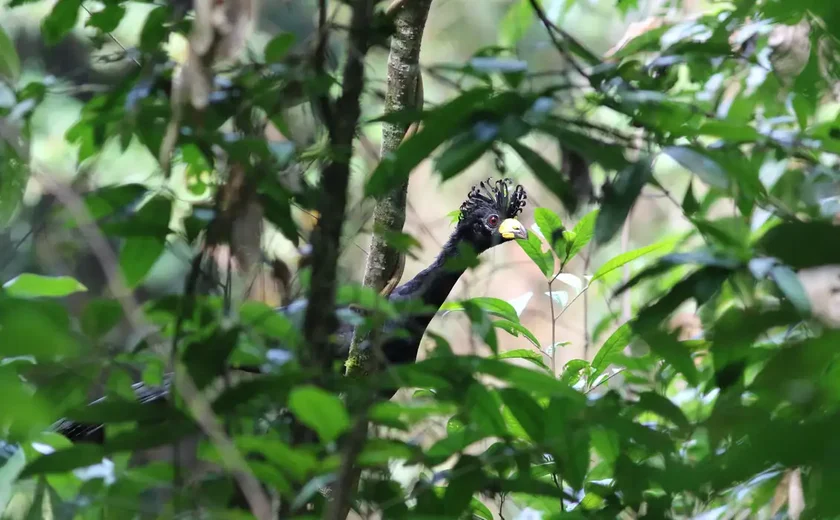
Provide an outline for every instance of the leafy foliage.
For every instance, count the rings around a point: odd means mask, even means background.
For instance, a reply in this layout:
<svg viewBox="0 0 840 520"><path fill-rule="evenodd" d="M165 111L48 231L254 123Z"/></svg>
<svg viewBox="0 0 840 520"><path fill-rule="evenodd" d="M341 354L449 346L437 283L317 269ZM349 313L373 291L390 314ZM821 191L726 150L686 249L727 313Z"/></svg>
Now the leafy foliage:
<svg viewBox="0 0 840 520"><path fill-rule="evenodd" d="M457 355L444 337L429 334L436 346L426 358L359 379L343 377L326 359L313 363L294 309L283 315L267 304L198 291L198 279L135 306L125 299L142 287L175 239L196 250L234 227L225 218L238 201L207 208L137 182L96 188L55 214L65 232L94 229L104 244L117 250L113 284L100 292L71 277L22 272L4 281L0 293L0 392L6 404L0 410L0 505L14 509L29 494L23 517L86 518L120 515L120 503L181 515L193 507L226 518L244 474L281 503L275 517L322 516L331 506L320 490L341 480L351 465L364 470L358 489L344 490L355 504L388 518L493 518L488 500L530 508L552 518L683 517L774 517L784 506L791 517L832 518L839 515L836 433L840 427L836 270L813 283L804 270L840 265L837 160L837 11L829 1L722 3L690 20L662 19L603 60L554 25L534 0L511 3L498 32L502 48L483 49L464 64L437 66L431 71L463 90L435 107L371 117L370 122L421 122L420 128L372 169L364 184L364 197L380 197L407 179L428 158L443 181L454 178L491 153L502 171L512 159L524 165L544 193L570 210L590 204L581 187L581 170L567 167L578 158L589 186L599 180L599 208L559 215L548 202L533 211L534 231L517 243L546 283L544 304L552 318L550 334L528 330L516 305L490 296L446 303L439 310L468 318L472 338L491 354ZM291 208L314 208L328 179L291 182L277 172L311 161L321 171L349 150L332 150L321 142L306 150L269 144L262 133L267 122L283 127L287 99L324 99L335 80L294 52L295 37L286 31L271 38L261 56L241 60L217 76L205 107L172 104L172 72L162 47L172 34L187 36L190 26L167 4L150 10L134 52L143 66L87 102L65 138L78 146L78 169L102 156L105 145L136 143L156 158L167 148L185 167L196 193L224 200L238 166L268 220L296 245L303 235ZM630 315L608 312L585 330L586 359L570 359L559 370L555 323L562 313L599 290L608 302L626 296ZM668 201L685 229L643 246L616 251L614 238L649 195ZM388 318L419 311L409 302L388 300L370 289L347 284L335 290L344 321L374 331ZM15 99L3 116L29 123L32 108L46 99L46 85L20 77L20 60L6 34L0 30L0 74ZM0 179L0 222L13 220L30 176L6 141ZM202 432L195 458L215 470L187 482L179 461L129 460L134 453L177 444ZM562 75L532 71L515 48L537 29L570 68ZM71 33L85 9L77 0L59 0L40 24L44 41L54 45ZM103 426L103 444L74 444L48 430L60 418ZM128 10L124 2L107 2L84 21L102 39L121 24ZM153 404L137 402L147 388L170 385L171 397ZM446 426L431 442L417 443L412 432L431 423ZM688 309L700 328L688 335L671 320ZM804 41L776 30L796 22L809 24ZM380 391L414 389L406 400L382 401ZM231 368L260 367L260 377L231 378ZM81 314L71 314L65 301L89 296ZM417 472L411 483L398 478L397 464ZM524 348L507 349L508 336L525 337ZM131 336L131 349L116 349L117 336ZM378 427L359 437L356 425L369 422ZM302 261L301 288L314 285ZM409 235L399 235L404 251L416 243ZM581 114L608 114L609 125ZM106 399L88 405L92 388ZM637 2L617 3L626 14Z"/></svg>

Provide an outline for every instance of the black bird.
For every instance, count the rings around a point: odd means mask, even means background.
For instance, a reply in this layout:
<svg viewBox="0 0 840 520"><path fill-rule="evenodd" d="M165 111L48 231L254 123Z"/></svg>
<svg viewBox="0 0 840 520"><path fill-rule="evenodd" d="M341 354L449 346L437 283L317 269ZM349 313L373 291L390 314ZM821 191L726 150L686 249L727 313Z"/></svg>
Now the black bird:
<svg viewBox="0 0 840 520"><path fill-rule="evenodd" d="M528 238L527 230L516 218L526 204L526 192L520 184L513 187L510 178L494 182L489 179L473 187L460 208L460 215L456 228L432 264L404 284L396 288L388 298L393 302L417 299L431 312L410 315L385 323L380 337L382 354L390 365L413 363L416 359L421 341L426 329L436 312L445 301L462 274L466 271L468 263L458 260L465 247L470 248L477 254L508 241ZM53 428L75 442L103 443L104 437L102 425L90 425L61 419ZM346 359L354 327L345 319L337 332L338 341L337 358ZM168 390L166 386L159 389L150 389L138 383L135 387L138 399L145 404L165 399ZM307 300L298 300L278 310L300 325L307 305ZM391 334L398 330L407 331L409 334ZM339 309L340 313L353 312L348 309Z"/></svg>

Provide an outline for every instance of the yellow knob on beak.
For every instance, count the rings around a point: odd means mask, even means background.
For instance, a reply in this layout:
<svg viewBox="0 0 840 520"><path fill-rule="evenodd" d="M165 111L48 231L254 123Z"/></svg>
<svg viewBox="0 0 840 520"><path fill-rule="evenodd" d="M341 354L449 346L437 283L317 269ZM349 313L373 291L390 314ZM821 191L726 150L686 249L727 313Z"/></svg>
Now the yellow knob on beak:
<svg viewBox="0 0 840 520"><path fill-rule="evenodd" d="M501 236L505 239L528 239L528 232L519 221L513 218L509 218L502 221L498 229Z"/></svg>

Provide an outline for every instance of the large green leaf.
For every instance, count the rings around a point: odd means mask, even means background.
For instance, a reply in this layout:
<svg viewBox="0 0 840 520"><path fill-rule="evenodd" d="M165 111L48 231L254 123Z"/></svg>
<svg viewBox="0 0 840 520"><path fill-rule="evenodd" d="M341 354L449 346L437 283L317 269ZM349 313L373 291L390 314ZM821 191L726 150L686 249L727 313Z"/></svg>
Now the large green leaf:
<svg viewBox="0 0 840 520"><path fill-rule="evenodd" d="M544 237L557 256L562 262L566 257L566 242L563 236L564 227L562 221L558 215L549 209L541 207L534 210L534 219Z"/></svg>
<svg viewBox="0 0 840 520"><path fill-rule="evenodd" d="M466 121L472 112L485 103L491 95L490 89L479 88L468 91L426 115L422 129L400 145L396 152L383 158L368 180L365 189L366 196L379 197L404 181L416 166L431 155L434 150L448 139L463 130L462 123Z"/></svg>
<svg viewBox="0 0 840 520"><path fill-rule="evenodd" d="M768 231L758 242L757 247L764 251L767 255L777 258L794 269L840 263L840 250L836 246L840 241L840 226L833 225L829 222L815 221L811 222L790 221L779 224Z"/></svg>
<svg viewBox="0 0 840 520"><path fill-rule="evenodd" d="M542 441L545 435L545 423L543 417L545 411L539 406L535 400L526 393L513 388L506 388L498 391L506 407L531 440L538 443Z"/></svg>
<svg viewBox="0 0 840 520"><path fill-rule="evenodd" d="M513 322L519 323L519 318L513 306L509 303L501 299L489 297L477 297L461 302L448 302L440 307L440 311L465 311L465 304L468 302L477 306L489 314L497 316Z"/></svg>
<svg viewBox="0 0 840 520"><path fill-rule="evenodd" d="M337 439L350 426L350 418L344 405L338 397L317 387L308 385L294 388L289 396L289 408L302 423L314 430L324 442L331 442Z"/></svg>
<svg viewBox="0 0 840 520"><path fill-rule="evenodd" d="M771 269L770 275L785 296L799 311L803 315L807 316L811 311L811 305L810 300L805 290L795 272L786 266L777 265Z"/></svg>
<svg viewBox="0 0 840 520"><path fill-rule="evenodd" d="M615 180L604 193L604 200L596 221L595 230L595 241L602 244L608 241L616 234L623 224L641 192L643 187L647 184L652 177L651 166L647 159L641 159L619 172Z"/></svg>
<svg viewBox="0 0 840 520"><path fill-rule="evenodd" d="M499 33L499 44L504 47L515 48L518 43L527 32L534 22L534 14L529 0L516 0L510 4L500 24Z"/></svg>
<svg viewBox="0 0 840 520"><path fill-rule="evenodd" d="M690 171L698 175L706 184L723 190L728 189L730 183L728 175L718 163L698 149L686 146L675 146L665 148L662 152L668 155L685 168Z"/></svg>
<svg viewBox="0 0 840 520"><path fill-rule="evenodd" d="M71 447L59 450L42 456L34 460L25 466L21 474L21 478L37 475L63 473L75 469L92 465L100 462L105 455L105 453L102 447L94 444L78 444Z"/></svg>
<svg viewBox="0 0 840 520"><path fill-rule="evenodd" d="M516 152L522 159L535 176L539 179L541 183L560 199L567 208L575 208L577 204L574 193L570 184L560 171L552 165L537 152L515 140L507 140L507 142Z"/></svg>
<svg viewBox="0 0 840 520"><path fill-rule="evenodd" d="M78 19L78 15L82 4L81 0L58 0L54 5L50 13L41 21L41 31L45 41L48 45L53 45L57 43L67 35L75 26Z"/></svg>
<svg viewBox="0 0 840 520"><path fill-rule="evenodd" d="M586 214L577 222L572 231L573 238L568 248L567 260L574 258L591 240L594 235L595 224L600 210L596 209Z"/></svg>
<svg viewBox="0 0 840 520"><path fill-rule="evenodd" d="M604 371L615 358L630 342L633 336L633 331L629 324L624 324L617 328L613 333L606 341L598 351L592 361L591 365L593 369L592 376L592 380L596 379L599 374Z"/></svg>
<svg viewBox="0 0 840 520"><path fill-rule="evenodd" d="M544 251L539 237L532 233L524 240L517 240L517 243L522 249L531 259L537 266L547 279L552 276L554 269L554 258L551 251Z"/></svg>
<svg viewBox="0 0 840 520"><path fill-rule="evenodd" d="M520 323L502 319L498 320L494 320L492 323L494 327L504 330L515 337L521 334L533 344L536 348L540 348L540 344L539 341L533 333L523 325Z"/></svg>

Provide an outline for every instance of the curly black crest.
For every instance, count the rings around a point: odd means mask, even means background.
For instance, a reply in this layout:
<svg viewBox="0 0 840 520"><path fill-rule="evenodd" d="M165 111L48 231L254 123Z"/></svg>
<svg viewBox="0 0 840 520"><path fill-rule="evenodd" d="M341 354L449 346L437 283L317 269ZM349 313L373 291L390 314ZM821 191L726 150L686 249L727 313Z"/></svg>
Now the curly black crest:
<svg viewBox="0 0 840 520"><path fill-rule="evenodd" d="M512 218L519 214L526 204L527 195L522 185L518 185L511 190L513 181L507 178L494 182L488 177L487 181L483 181L477 186L473 186L466 201L460 207L460 220L462 220L477 208L488 205L494 207L506 218Z"/></svg>

